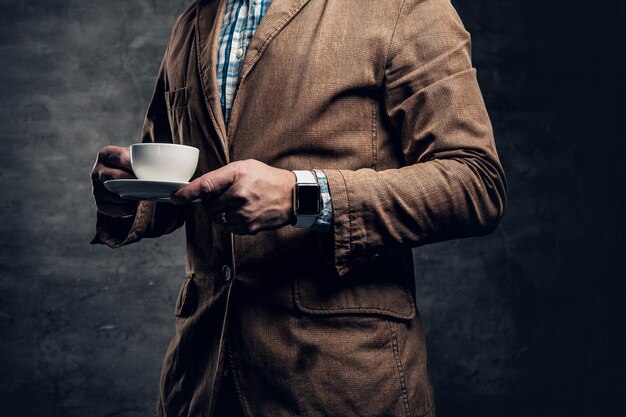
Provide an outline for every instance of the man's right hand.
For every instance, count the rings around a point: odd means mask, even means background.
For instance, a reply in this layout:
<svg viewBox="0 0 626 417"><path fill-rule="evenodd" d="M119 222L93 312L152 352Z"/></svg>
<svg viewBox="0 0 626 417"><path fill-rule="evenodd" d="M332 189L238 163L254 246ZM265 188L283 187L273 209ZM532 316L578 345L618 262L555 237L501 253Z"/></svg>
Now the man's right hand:
<svg viewBox="0 0 626 417"><path fill-rule="evenodd" d="M111 217L118 217L134 213L139 202L122 198L115 194L107 190L104 186L105 181L113 179L132 179L137 178L133 173L130 163L129 147L106 146L100 150L91 174L92 182L92 191L96 206L98 211Z"/></svg>

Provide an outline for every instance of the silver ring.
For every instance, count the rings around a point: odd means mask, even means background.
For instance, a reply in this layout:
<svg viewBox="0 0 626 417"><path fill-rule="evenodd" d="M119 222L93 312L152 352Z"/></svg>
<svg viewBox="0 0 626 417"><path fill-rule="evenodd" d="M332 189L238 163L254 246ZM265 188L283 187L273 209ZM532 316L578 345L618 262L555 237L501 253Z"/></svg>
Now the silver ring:
<svg viewBox="0 0 626 417"><path fill-rule="evenodd" d="M226 218L226 213L222 211L220 215L222 223L225 225L231 224Z"/></svg>

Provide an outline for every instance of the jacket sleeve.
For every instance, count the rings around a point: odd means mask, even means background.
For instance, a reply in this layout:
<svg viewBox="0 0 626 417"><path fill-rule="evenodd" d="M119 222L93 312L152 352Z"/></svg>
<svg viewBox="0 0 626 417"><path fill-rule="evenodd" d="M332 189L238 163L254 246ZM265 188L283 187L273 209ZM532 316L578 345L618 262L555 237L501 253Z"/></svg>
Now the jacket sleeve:
<svg viewBox="0 0 626 417"><path fill-rule="evenodd" d="M333 205L333 231L326 244L331 245L337 272L342 278L356 265L362 264L373 256L389 254L403 247L414 247L439 241L487 234L495 229L504 212L507 190L505 175L497 154L492 128L471 62L471 38L449 0L406 0L402 6L388 50L383 87L385 112L394 130L405 164L399 168L378 171L368 168L355 170L325 169Z"/></svg>
<svg viewBox="0 0 626 417"><path fill-rule="evenodd" d="M140 201L133 217L127 219L121 218L113 218L96 211L96 234L91 243L96 244L104 244L112 248L118 247L138 241L143 237L154 238L174 231L184 223L183 206L176 206L167 202ZM160 67L154 91L145 118L140 142L173 142L169 123L167 105L165 101L165 93L167 89L167 77L165 69L165 56Z"/></svg>

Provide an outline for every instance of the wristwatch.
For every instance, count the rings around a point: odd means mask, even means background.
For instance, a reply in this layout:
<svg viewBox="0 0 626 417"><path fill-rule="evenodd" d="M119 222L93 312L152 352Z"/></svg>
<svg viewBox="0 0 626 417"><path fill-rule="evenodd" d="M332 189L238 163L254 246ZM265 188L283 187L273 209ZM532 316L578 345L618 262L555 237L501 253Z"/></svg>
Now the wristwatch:
<svg viewBox="0 0 626 417"><path fill-rule="evenodd" d="M321 212L322 207L321 198L320 187L317 181L317 178L312 171L306 170L295 170L291 171L296 175L296 183L293 190L293 212L296 218L295 227L310 228L314 224L317 217Z"/></svg>

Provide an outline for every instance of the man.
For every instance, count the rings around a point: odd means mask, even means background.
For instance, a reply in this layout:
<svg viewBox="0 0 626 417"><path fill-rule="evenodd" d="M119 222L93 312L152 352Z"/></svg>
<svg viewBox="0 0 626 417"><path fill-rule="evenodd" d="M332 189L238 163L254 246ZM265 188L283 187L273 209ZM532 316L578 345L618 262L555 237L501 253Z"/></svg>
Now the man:
<svg viewBox="0 0 626 417"><path fill-rule="evenodd" d="M186 273L176 305L176 332L164 359L156 416L246 415L251 416L434 416L433 395L427 372L426 351L420 319L414 304L413 247L443 240L491 233L504 212L507 186L470 56L470 37L448 0L394 0L386 1L278 0L268 1L201 0L188 7L174 25L145 120L142 141L181 143L199 147L201 155L195 178L173 196L173 203L123 200L103 189L103 180L133 177L126 148L108 147L101 150L91 177L98 212L95 242L118 248L146 237L159 237L185 224L187 240ZM294 209L292 197L296 188L300 191Z"/></svg>

